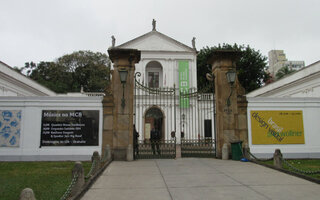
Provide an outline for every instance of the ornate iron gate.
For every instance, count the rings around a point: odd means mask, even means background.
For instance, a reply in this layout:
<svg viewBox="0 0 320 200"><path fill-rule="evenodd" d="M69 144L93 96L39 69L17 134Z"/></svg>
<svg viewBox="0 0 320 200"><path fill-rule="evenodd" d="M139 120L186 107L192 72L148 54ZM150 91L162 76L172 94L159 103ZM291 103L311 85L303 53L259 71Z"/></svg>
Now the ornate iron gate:
<svg viewBox="0 0 320 200"><path fill-rule="evenodd" d="M209 84L204 90L198 91L194 88L192 88L187 91L180 91L179 100L179 106L181 138L181 157L215 157L215 143L213 138L215 138L215 104L214 97L213 93L210 93L211 86Z"/></svg>
<svg viewBox="0 0 320 200"><path fill-rule="evenodd" d="M183 139L182 137L181 142L181 156L184 157L215 157L215 145L214 140L213 138L197 139Z"/></svg>
<svg viewBox="0 0 320 200"><path fill-rule="evenodd" d="M175 87L171 88L157 88L147 87L143 82L139 82L142 74L138 71L135 75L134 114L134 123L136 131L140 137L134 137L135 158L176 158L176 143L181 144L181 150L182 156L215 157L215 150L214 136L215 122L214 118L215 114L215 105L213 93L208 93L198 92L194 87L185 91ZM157 140L152 140L151 135L152 131L159 132L160 136ZM212 87L208 86L203 92L207 92Z"/></svg>
<svg viewBox="0 0 320 200"><path fill-rule="evenodd" d="M135 81L134 122L136 130L139 135L135 142L135 158L176 158L176 140L175 136L176 128L176 88L150 88L140 82L141 73L137 72L135 75ZM151 132L153 128L159 132L160 136L155 140L151 141Z"/></svg>
<svg viewBox="0 0 320 200"><path fill-rule="evenodd" d="M153 142L141 140L138 143L135 150L135 159L172 159L176 158L176 142L175 138L170 140L162 140Z"/></svg>

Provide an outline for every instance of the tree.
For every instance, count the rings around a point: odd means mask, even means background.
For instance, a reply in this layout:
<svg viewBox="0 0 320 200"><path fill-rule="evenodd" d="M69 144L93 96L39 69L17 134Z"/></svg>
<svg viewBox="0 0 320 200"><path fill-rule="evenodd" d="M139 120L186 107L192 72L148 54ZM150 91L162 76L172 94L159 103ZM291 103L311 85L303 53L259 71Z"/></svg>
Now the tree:
<svg viewBox="0 0 320 200"><path fill-rule="evenodd" d="M111 63L107 55L99 52L95 53L88 51L80 51L67 55L65 55L57 59L57 64L61 65L66 67L68 72L72 73L72 91L79 91L82 85L84 90L84 91L91 92L102 92L109 81L110 69Z"/></svg>
<svg viewBox="0 0 320 200"><path fill-rule="evenodd" d="M245 88L246 92L249 92L258 88L262 86L270 77L265 71L267 64L267 58L258 51L252 48L248 44L248 46L233 44L235 45L226 44L220 45L212 47L205 47L201 49L197 57L197 71L198 87L200 90L206 87L210 83L206 79L206 73L211 72L211 66L207 64L207 62L214 50L233 50L241 52L241 57L236 63L238 78L242 86Z"/></svg>
<svg viewBox="0 0 320 200"><path fill-rule="evenodd" d="M27 76L28 76L43 85L58 93L79 92L82 86L85 92L102 92L108 83L109 85L110 67L111 63L109 59L106 54L99 53L95 53L90 51L78 51L71 54L65 55L59 58L54 62L41 62L37 64L30 62L31 63L26 63L25 68L27 71Z"/></svg>
<svg viewBox="0 0 320 200"><path fill-rule="evenodd" d="M26 62L24 68L20 71L25 71L26 75L29 76L30 76L31 72L36 68L36 63L35 63L31 61L32 62Z"/></svg>
<svg viewBox="0 0 320 200"><path fill-rule="evenodd" d="M67 68L61 65L59 65L54 62L41 62L37 64L36 64L29 77L48 88L54 91L54 92L61 93L71 92L72 86L72 77L71 73L67 71Z"/></svg>
<svg viewBox="0 0 320 200"><path fill-rule="evenodd" d="M286 66L285 66L281 68L277 71L276 76L277 80L282 78L287 75L292 73L296 71L288 68L290 67Z"/></svg>

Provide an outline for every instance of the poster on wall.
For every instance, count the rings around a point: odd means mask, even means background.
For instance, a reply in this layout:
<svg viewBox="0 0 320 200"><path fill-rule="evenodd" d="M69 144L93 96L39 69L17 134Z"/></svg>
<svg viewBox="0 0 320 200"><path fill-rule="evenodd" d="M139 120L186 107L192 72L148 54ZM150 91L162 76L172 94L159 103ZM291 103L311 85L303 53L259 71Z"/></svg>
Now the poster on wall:
<svg viewBox="0 0 320 200"><path fill-rule="evenodd" d="M303 113L301 110L291 111L286 110L272 111L252 111L254 110L250 111L251 119L252 144L305 144L304 136L303 117Z"/></svg>
<svg viewBox="0 0 320 200"><path fill-rule="evenodd" d="M20 142L21 122L21 110L0 110L1 115L0 118L0 147L19 147Z"/></svg>
<svg viewBox="0 0 320 200"><path fill-rule="evenodd" d="M42 110L41 136L41 142L40 146L97 146L99 143L99 110Z"/></svg>
<svg viewBox="0 0 320 200"><path fill-rule="evenodd" d="M183 94L187 94L189 91L189 62L187 61L179 61L179 88L181 93ZM180 108L189 108L189 97L180 97Z"/></svg>

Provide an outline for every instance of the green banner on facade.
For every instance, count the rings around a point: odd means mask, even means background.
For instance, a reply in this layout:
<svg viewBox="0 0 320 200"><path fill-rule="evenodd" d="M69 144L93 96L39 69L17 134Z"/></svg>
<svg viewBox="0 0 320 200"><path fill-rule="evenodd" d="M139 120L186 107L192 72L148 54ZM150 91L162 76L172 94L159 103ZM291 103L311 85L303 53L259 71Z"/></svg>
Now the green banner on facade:
<svg viewBox="0 0 320 200"><path fill-rule="evenodd" d="M189 108L189 97L187 96L183 96L183 93L184 94L188 94L189 90L189 62L187 61L179 61L179 86L180 92L182 95L180 95L180 108Z"/></svg>

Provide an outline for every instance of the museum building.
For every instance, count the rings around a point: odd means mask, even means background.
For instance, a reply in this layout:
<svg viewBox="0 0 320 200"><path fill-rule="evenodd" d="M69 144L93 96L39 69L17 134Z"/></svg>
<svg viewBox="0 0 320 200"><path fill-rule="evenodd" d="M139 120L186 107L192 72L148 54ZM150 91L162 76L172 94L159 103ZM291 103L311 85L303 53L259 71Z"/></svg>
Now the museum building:
<svg viewBox="0 0 320 200"><path fill-rule="evenodd" d="M139 140L150 139L150 132L152 128L158 129L161 133L162 140L171 140L173 131L179 144L181 136L187 139L210 138L214 138L214 97L212 91L208 90L201 92L197 90L197 53L195 45L195 38L191 39L192 48L156 30L156 24L153 20L153 27L151 31L143 35L117 46L110 48L119 48L138 49L141 53L141 58L140 62L136 64L135 77L134 124L140 136Z"/></svg>

